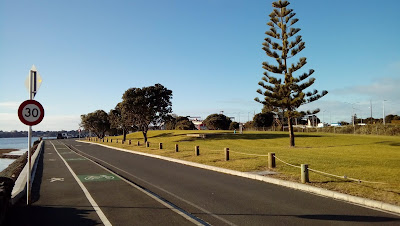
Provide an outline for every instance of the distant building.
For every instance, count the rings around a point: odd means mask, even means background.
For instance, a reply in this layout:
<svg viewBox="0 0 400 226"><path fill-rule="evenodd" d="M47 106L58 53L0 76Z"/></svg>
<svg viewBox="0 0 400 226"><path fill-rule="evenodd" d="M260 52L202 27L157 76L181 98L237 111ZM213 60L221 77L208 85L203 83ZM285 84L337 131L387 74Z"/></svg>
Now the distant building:
<svg viewBox="0 0 400 226"><path fill-rule="evenodd" d="M207 126L206 128L205 124L203 124L203 120L200 119L200 117L188 117L189 119L194 125L197 130L207 130Z"/></svg>

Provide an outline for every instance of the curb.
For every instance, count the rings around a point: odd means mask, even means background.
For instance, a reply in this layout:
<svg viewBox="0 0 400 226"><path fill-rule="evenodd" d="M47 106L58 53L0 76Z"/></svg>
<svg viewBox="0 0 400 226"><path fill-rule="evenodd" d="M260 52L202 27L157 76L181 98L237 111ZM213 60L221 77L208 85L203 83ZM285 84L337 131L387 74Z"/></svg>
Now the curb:
<svg viewBox="0 0 400 226"><path fill-rule="evenodd" d="M398 214L400 214L400 206L390 204L379 201L358 197L338 192L316 187L309 185L267 177L249 173L243 172L212 166L172 158L130 150L109 146L102 144L76 140L77 142L88 143L97 145L109 148L116 150L135 154L164 160L181 164L199 168L213 171L246 178L260 181L290 188L315 194L326 197L332 198L338 200L345 201L353 204L357 204L362 206L380 210L387 211Z"/></svg>
<svg viewBox="0 0 400 226"><path fill-rule="evenodd" d="M24 196L24 192L26 192L27 174L26 174L28 166L27 165L26 163L23 169L15 182L15 184L12 191L11 200L11 204L13 205L18 202L18 200ZM31 185L32 185L35 178L35 175L39 157L44 148L44 142L43 139L37 147L34 154L32 155L31 160L31 164Z"/></svg>

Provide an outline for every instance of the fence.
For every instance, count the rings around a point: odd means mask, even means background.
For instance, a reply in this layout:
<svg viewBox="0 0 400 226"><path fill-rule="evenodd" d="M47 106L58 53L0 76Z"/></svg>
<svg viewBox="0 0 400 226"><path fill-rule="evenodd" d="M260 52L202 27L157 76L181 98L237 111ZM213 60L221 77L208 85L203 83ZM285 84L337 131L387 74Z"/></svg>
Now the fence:
<svg viewBox="0 0 400 226"><path fill-rule="evenodd" d="M268 153L267 155L248 153L241 152L235 151L230 150L230 148L225 148L222 150L224 153L224 160L228 161L232 160L230 153L234 153L239 155L243 155L257 157L267 157L268 159L267 164L270 169L276 168L276 160L288 166L300 169L300 176L302 183L306 183L310 182L309 177L309 173L310 171L314 173L330 177L332 177L347 181L352 181L360 183L382 184L386 184L388 183L370 181L349 177L345 175L342 176L329 173L314 169L308 167L308 164L295 165L287 162L276 156L275 153ZM110 139L87 138L87 140L97 142L108 142ZM124 142L121 140L116 139L115 142L116 143L131 145L135 143L130 140ZM194 148L194 155L199 157L200 153L200 146L195 145ZM162 142L158 144L158 149L161 150L165 149ZM175 144L174 152L179 152L179 148L178 144ZM151 143L147 141L144 147L149 148ZM137 146L140 146L140 142L137 140ZM110 140L111 144L113 142L111 138Z"/></svg>

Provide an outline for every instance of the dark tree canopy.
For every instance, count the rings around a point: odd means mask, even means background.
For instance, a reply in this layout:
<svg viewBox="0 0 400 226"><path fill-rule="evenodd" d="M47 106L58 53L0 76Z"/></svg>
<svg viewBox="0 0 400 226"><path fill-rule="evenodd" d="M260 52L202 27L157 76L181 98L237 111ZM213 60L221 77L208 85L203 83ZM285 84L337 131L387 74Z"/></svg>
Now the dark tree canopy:
<svg viewBox="0 0 400 226"><path fill-rule="evenodd" d="M168 114L172 112L172 105L171 101L172 95L172 91L160 84L156 84L152 86L140 88L130 88L123 94L122 101L121 109L126 119L127 124L132 125L137 127L139 131L142 131L144 137L144 141L147 142L147 134L150 124L154 125L154 126L158 125L165 120Z"/></svg>
<svg viewBox="0 0 400 226"><path fill-rule="evenodd" d="M232 122L231 119L226 116L222 114L212 114L208 116L207 117L203 122L209 130L228 130L231 122Z"/></svg>
<svg viewBox="0 0 400 226"><path fill-rule="evenodd" d="M253 121L253 126L256 127L270 127L272 125L274 118L274 114L270 112L266 113L259 113L254 116Z"/></svg>
<svg viewBox="0 0 400 226"><path fill-rule="evenodd" d="M302 113L297 111L300 106L317 100L327 94L325 90L320 93L316 90L310 91L306 91L315 83L315 78L310 77L314 72L313 68L306 72L300 73L300 69L306 65L307 61L305 57L295 58L305 47L305 43L300 35L296 35L301 29L293 27L298 21L292 9L288 9L289 2L280 0L272 3L273 8L272 12L269 16L271 21L266 24L271 28L265 34L268 36L263 44L263 49L274 64L269 62L263 62L264 75L259 83L262 88L257 90L258 93L264 96L264 99L255 98L256 101L261 103L271 109L277 109L283 112L288 119L290 138L290 146L295 146L293 127L293 119L302 115ZM320 110L317 109L312 112L315 113ZM289 61L294 61L290 66ZM296 71L299 75L295 76Z"/></svg>
<svg viewBox="0 0 400 226"><path fill-rule="evenodd" d="M175 129L178 130L194 130L195 128L195 126L192 121L190 121L187 117L183 117L181 116L176 119Z"/></svg>
<svg viewBox="0 0 400 226"><path fill-rule="evenodd" d="M192 121L189 120L188 117L178 116L175 115L175 117L171 116L168 116L167 120L166 118L166 129L169 130L194 130L195 128L195 126Z"/></svg>
<svg viewBox="0 0 400 226"><path fill-rule="evenodd" d="M239 123L237 122L231 122L229 128L229 130L234 130L239 129Z"/></svg>
<svg viewBox="0 0 400 226"><path fill-rule="evenodd" d="M97 111L90 113L86 115L81 115L81 123L80 125L86 130L88 130L94 133L97 137L102 138L105 136L105 132L109 130L110 128L110 123L108 118L108 114L105 111L101 110L97 110Z"/></svg>
<svg viewBox="0 0 400 226"><path fill-rule="evenodd" d="M110 123L112 129L116 129L122 131L123 135L123 139L125 142L126 138L126 135L129 130L134 130L134 126L133 128L132 124L128 123L127 116L126 114L123 114L122 107L122 102L119 102L114 109L110 110L108 116Z"/></svg>

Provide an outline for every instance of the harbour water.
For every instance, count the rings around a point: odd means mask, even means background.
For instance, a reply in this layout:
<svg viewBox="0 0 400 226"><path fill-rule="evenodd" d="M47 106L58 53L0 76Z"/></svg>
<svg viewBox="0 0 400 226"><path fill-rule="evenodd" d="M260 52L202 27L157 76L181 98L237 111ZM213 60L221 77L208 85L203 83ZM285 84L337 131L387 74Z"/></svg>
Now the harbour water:
<svg viewBox="0 0 400 226"><path fill-rule="evenodd" d="M27 150L28 148L28 138L26 137L20 137L16 138L0 138L0 149L16 149ZM33 142L39 139L38 137L32 137L32 145L33 143Z"/></svg>
<svg viewBox="0 0 400 226"><path fill-rule="evenodd" d="M19 150L12 153L13 154L17 155L21 155L24 153L28 150L28 138L26 137L20 137L18 138L0 138L0 149L15 149ZM6 168L13 162L16 160L14 159L4 159L0 158L0 172ZM33 142L39 139L38 137L32 137L32 145L34 143Z"/></svg>

